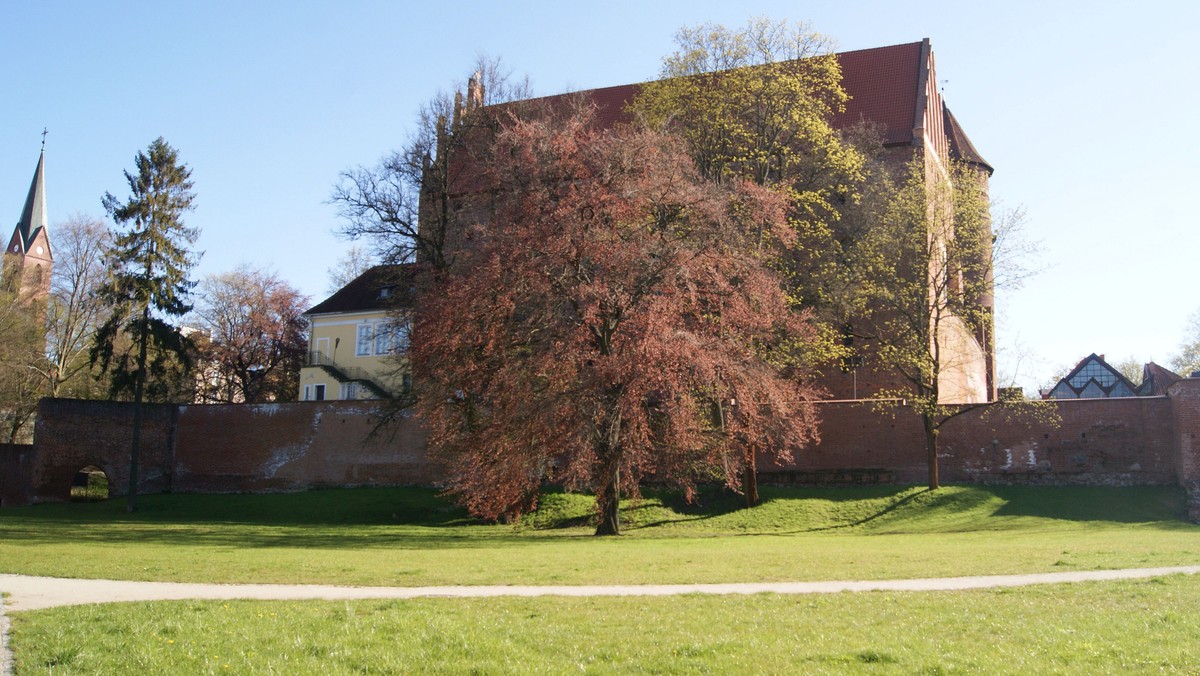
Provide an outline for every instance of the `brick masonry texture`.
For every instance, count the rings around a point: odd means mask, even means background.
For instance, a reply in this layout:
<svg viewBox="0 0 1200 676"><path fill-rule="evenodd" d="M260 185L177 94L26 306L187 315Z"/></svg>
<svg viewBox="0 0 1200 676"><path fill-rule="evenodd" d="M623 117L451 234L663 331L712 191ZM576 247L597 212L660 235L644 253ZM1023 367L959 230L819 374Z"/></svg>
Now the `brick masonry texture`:
<svg viewBox="0 0 1200 676"><path fill-rule="evenodd" d="M442 476L439 467L426 459L423 431L412 418L401 419L371 436L379 421L377 403L348 401L281 404L201 406L181 406L175 449L175 490L184 492L271 491L340 486L434 484Z"/></svg>
<svg viewBox="0 0 1200 676"><path fill-rule="evenodd" d="M372 436L379 421L378 403L351 401L253 405L153 406L146 409L139 492L268 492L344 486L437 485L443 476L442 468L425 454L425 434L416 418L399 418ZM1191 519L1200 520L1200 378L1176 382L1165 397L1053 401L1042 405L1055 413L1049 417L1028 405L986 407L967 412L944 424L939 438L939 465L943 482L1060 485L1180 485L1188 490ZM6 506L67 499L73 476L85 466L96 465L108 475L114 496L127 492L132 406L121 403L47 399L40 404L33 446L0 446L0 504ZM791 462L781 465L760 457L759 466L762 483L839 484L920 483L926 479L925 444L919 418L907 407L869 402L820 403L821 441L813 447L797 449Z"/></svg>
<svg viewBox="0 0 1200 676"><path fill-rule="evenodd" d="M1176 483L1171 400L1165 397L1092 400L1067 400L1034 406L1020 405L987 407L968 412L945 423L939 435L939 467L942 481L964 483L1076 484L1105 485L1167 485ZM920 420L907 406L862 402L839 402L820 405L820 444L794 452L793 462L779 466L762 457L758 466L766 482L788 482L793 474L800 482L843 483L918 483L927 480L925 440Z"/></svg>

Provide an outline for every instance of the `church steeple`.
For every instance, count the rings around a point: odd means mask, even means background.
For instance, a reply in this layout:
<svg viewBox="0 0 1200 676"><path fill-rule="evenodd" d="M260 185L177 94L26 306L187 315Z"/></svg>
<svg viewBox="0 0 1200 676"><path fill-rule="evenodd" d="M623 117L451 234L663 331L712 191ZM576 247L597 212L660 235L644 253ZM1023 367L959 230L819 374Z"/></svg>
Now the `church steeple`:
<svg viewBox="0 0 1200 676"><path fill-rule="evenodd" d="M51 270L53 262L48 234L44 166L45 135L43 133L43 145L22 212L4 253L4 277L24 297L32 300L46 297L49 292Z"/></svg>
<svg viewBox="0 0 1200 676"><path fill-rule="evenodd" d="M20 219L18 220L12 241L7 249L7 253L19 253L23 254L30 251L39 232L45 230L47 223L44 172L44 146L39 158ZM14 245L20 246L15 250Z"/></svg>

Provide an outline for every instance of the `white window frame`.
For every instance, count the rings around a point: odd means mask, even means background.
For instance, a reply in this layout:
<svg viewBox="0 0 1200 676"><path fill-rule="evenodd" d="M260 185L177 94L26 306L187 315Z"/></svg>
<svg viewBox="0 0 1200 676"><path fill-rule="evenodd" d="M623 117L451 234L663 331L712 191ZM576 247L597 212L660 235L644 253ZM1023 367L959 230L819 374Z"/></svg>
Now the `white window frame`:
<svg viewBox="0 0 1200 676"><path fill-rule="evenodd" d="M372 352L374 337L373 323L363 323L356 326L356 341L355 356L372 356Z"/></svg>
<svg viewBox="0 0 1200 676"><path fill-rule="evenodd" d="M392 340L392 332L390 322L378 322L373 325L374 334L372 344L373 354L379 356L391 354Z"/></svg>
<svg viewBox="0 0 1200 676"><path fill-rule="evenodd" d="M356 356L387 356L407 352L411 345L410 340L411 324L407 317L396 320L390 319L369 321L357 324L356 329Z"/></svg>

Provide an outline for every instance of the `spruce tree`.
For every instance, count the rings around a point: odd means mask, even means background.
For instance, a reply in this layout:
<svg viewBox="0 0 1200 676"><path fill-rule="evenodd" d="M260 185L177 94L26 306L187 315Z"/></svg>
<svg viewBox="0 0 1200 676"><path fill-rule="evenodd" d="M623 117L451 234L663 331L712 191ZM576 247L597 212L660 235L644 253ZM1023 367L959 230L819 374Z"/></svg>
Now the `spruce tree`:
<svg viewBox="0 0 1200 676"><path fill-rule="evenodd" d="M127 511L134 511L136 505L143 399L165 399L163 380L168 371L181 365L184 371L190 369L189 342L174 322L191 310L188 297L195 284L188 276L197 258L189 249L199 232L183 225L182 214L194 207L190 168L180 162L177 151L159 137L135 157L136 173L124 172L131 194L125 202L106 192L102 203L118 227L106 257L111 276L100 290L100 298L112 309L111 318L99 328L91 356L111 377L111 396L131 395L135 404L131 450Z"/></svg>

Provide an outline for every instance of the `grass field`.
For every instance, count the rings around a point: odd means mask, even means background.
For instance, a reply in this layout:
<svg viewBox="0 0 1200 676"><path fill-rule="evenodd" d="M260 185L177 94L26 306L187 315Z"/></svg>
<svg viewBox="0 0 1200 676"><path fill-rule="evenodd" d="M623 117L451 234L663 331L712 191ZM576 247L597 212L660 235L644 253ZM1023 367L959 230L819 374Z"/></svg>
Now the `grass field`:
<svg viewBox="0 0 1200 676"><path fill-rule="evenodd" d="M948 487L936 492L895 487L864 489L767 489L760 508L739 510L736 497L713 491L691 506L666 492L623 506L628 535L600 540L589 535L590 500L586 496L551 494L540 511L517 526L479 524L429 491L416 489L343 490L267 496L144 496L139 513L126 515L121 501L0 509L0 572L124 579L405 585L630 583L897 578L1194 564L1200 562L1200 527L1183 522L1184 494L1165 488ZM994 591L729 597L477 599L332 602L163 602L60 608L14 614L12 641L19 673L206 673L597 672L1007 673L1200 672L1200 578L1176 576L1153 580L1044 586Z"/></svg>
<svg viewBox="0 0 1200 676"><path fill-rule="evenodd" d="M0 510L0 572L71 577L215 582L329 583L367 585L658 583L900 578L1192 564L1200 561L1200 527L1183 522L1184 498L1180 490L1159 488L1086 488L948 487L933 493L916 488L765 489L766 503L752 510L738 509L738 498L718 492L701 496L701 505L685 505L669 492L625 505L628 536L597 540L586 525L592 502L585 495L547 495L541 510L518 527L479 524L426 489L341 490L279 495L144 495L139 512L127 516L119 499L95 504L44 505Z"/></svg>
<svg viewBox="0 0 1200 676"><path fill-rule="evenodd" d="M1187 575L1152 580L1043 586L997 591L845 594L812 596L488 599L426 599L407 601L308 602L160 602L52 609L15 614L13 643L19 673L196 673L350 674L355 673L945 673L1029 674L1034 673L1195 673L1200 667L1200 581Z"/></svg>

